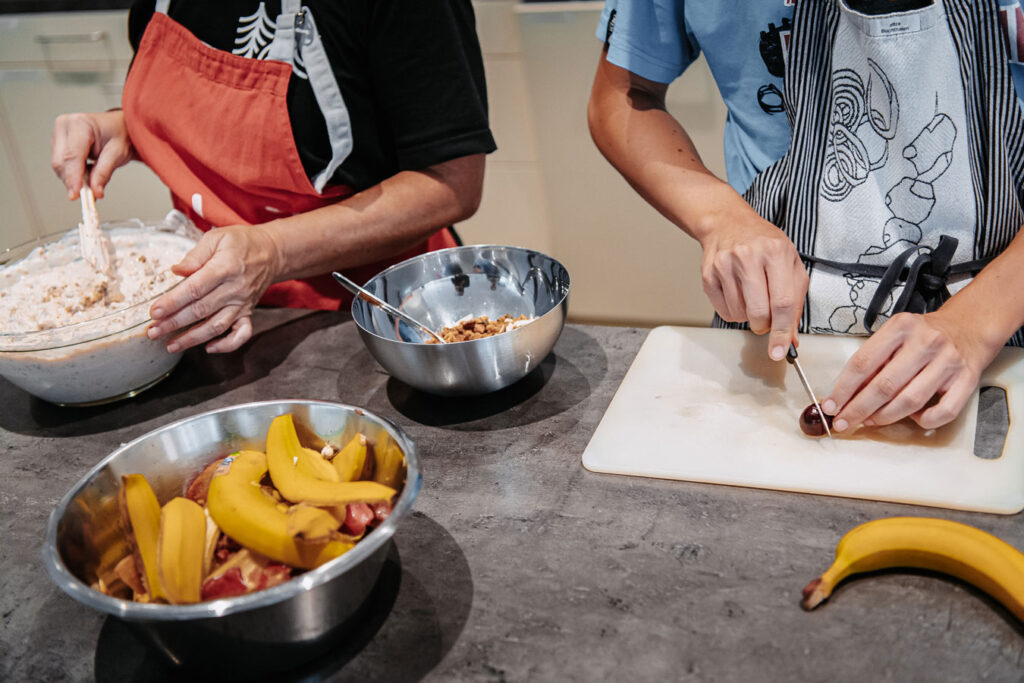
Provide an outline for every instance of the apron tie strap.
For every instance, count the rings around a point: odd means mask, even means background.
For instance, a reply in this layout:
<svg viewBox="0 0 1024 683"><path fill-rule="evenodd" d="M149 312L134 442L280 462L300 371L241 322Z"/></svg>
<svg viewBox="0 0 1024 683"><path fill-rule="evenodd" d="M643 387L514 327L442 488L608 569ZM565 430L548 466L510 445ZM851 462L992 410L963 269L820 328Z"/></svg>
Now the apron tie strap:
<svg viewBox="0 0 1024 683"><path fill-rule="evenodd" d="M949 277L953 275L978 271L989 262L991 258L951 264L959 242L956 238L941 234L937 247L932 248L915 245L903 251L887 266L853 263L843 263L801 254L801 258L812 263L829 267L855 275L880 278L878 286L867 307L864 319L865 328L871 332L885 301L897 285L903 283L904 287L890 314L903 312L926 313L936 310L951 297L947 286Z"/></svg>

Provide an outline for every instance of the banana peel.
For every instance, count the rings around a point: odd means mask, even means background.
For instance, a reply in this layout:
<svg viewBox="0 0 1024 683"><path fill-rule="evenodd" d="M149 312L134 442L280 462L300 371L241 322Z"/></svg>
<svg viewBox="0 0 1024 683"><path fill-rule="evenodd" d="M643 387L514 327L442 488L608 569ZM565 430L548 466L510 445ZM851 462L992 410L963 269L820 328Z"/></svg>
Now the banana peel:
<svg viewBox="0 0 1024 683"><path fill-rule="evenodd" d="M120 520L132 555L135 559L137 571L146 593L137 597L142 601L152 601L166 598L158 575L157 551L160 528L161 509L155 494L144 476L140 474L122 475L122 483L119 493Z"/></svg>
<svg viewBox="0 0 1024 683"><path fill-rule="evenodd" d="M266 460L273 483L283 497L294 503L305 503L321 506L334 506L357 502L373 503L390 501L396 494L395 489L379 482L358 481L342 482L322 481L300 471L295 464L302 451L291 414L285 414L274 419L268 431Z"/></svg>
<svg viewBox="0 0 1024 683"><path fill-rule="evenodd" d="M211 571L221 531L219 527L210 514L208 509L204 507L203 510L206 523L205 534L203 558L203 575L207 576Z"/></svg>
<svg viewBox="0 0 1024 683"><path fill-rule="evenodd" d="M396 442L386 431L382 431L374 448L374 457L375 461L373 481L395 489L401 485L404 474L404 455Z"/></svg>
<svg viewBox="0 0 1024 683"><path fill-rule="evenodd" d="M364 434L358 433L335 455L331 463L339 477L338 481L347 482L356 481L364 478L363 475L368 463L367 458L368 442Z"/></svg>
<svg viewBox="0 0 1024 683"><path fill-rule="evenodd" d="M243 546L271 559L297 568L312 569L343 554L353 547L354 543L332 539L320 542L311 542L296 538L292 532L297 531L294 524L290 529L288 513L278 508L278 503L261 491L259 483L268 470L268 457L257 451L240 451L228 457L211 480L207 504L211 515L223 532ZM294 472L294 462L289 460L290 466Z"/></svg>
<svg viewBox="0 0 1024 683"><path fill-rule="evenodd" d="M296 462L296 469L300 472L306 475L320 480L336 482L340 481L339 474L332 464L323 457L321 453L313 449L303 447L298 454L298 458Z"/></svg>
<svg viewBox="0 0 1024 683"><path fill-rule="evenodd" d="M169 602L173 604L192 604L200 601L200 591L203 579L203 566L207 526L206 517L202 507L188 498L176 497L164 505L161 511L159 540L157 550L157 562L161 585Z"/></svg>
<svg viewBox="0 0 1024 683"><path fill-rule="evenodd" d="M304 504L300 504L291 507L286 514L288 519L287 530L297 543L320 543L328 541L332 538L332 534L340 528L340 523L331 513L324 509Z"/></svg>
<svg viewBox="0 0 1024 683"><path fill-rule="evenodd" d="M1024 553L998 538L972 526L941 519L913 517L896 517L870 521L849 531L838 543L834 563L821 575L804 588L802 606L810 611L826 600L841 581L854 574L892 568L912 568L936 571L961 579L986 592L1024 623Z"/></svg>

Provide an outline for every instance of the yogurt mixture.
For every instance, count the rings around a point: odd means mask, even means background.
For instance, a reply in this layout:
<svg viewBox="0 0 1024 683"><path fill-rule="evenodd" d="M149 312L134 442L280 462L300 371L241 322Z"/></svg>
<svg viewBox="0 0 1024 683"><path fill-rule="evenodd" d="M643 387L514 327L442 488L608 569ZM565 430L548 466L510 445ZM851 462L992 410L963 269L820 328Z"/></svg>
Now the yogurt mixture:
<svg viewBox="0 0 1024 683"><path fill-rule="evenodd" d="M141 227L115 228L108 233L114 248L116 287L82 259L75 230L58 241L34 249L22 259L0 269L0 373L10 381L45 400L63 404L86 404L129 395L159 380L173 368L181 354L168 354L163 340L149 340L143 324L149 319L149 301L182 279L169 271L196 243L183 235Z"/></svg>
<svg viewBox="0 0 1024 683"><path fill-rule="evenodd" d="M179 261L194 243L178 235L156 232L121 232L114 230L110 236L115 250L116 289L79 256L77 240L66 237L58 242L36 248L23 259L0 270L0 320L4 321L1 332L5 335L56 329L109 315L148 300L168 289L182 278L171 273L170 267ZM132 321L113 315L109 331L121 329ZM148 317L148 310L140 313Z"/></svg>

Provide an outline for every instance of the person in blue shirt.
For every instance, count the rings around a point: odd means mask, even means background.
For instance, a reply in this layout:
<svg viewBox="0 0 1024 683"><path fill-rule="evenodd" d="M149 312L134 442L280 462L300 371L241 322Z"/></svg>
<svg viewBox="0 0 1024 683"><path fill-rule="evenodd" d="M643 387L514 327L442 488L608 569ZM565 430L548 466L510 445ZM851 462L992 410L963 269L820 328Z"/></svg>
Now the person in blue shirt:
<svg viewBox="0 0 1024 683"><path fill-rule="evenodd" d="M1005 344L1024 346L1024 240L1018 233L1024 218L1024 117L1013 81L1023 79L1017 51L1024 45L1024 17L1017 3L911 0L754 1L607 0L597 35L605 44L591 93L587 119L597 147L646 200L703 247L702 284L716 311L716 327L748 326L755 333L768 335L769 357L780 361L799 332L872 335L841 371L823 405L838 432L910 418L927 430L954 420L974 392L982 371ZM682 125L665 110L667 87L703 52L728 110L724 140L728 182L714 176L705 166Z"/></svg>

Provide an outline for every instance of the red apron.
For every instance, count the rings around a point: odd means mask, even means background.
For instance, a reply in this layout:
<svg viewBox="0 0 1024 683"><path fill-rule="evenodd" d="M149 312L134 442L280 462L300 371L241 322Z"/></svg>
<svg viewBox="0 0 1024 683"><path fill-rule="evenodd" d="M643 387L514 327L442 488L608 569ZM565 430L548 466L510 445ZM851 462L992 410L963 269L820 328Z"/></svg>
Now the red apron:
<svg viewBox="0 0 1024 683"><path fill-rule="evenodd" d="M175 207L186 213L201 230L236 224L250 225L305 212L339 201L354 193L350 187L334 186L319 194L305 173L292 133L286 98L292 66L284 61L249 59L210 47L165 14L156 11L147 26L124 87L123 105L128 133L137 154L171 190ZM272 284L259 303L266 305L335 310L351 302L351 296L328 275ZM361 284L389 265L421 253L457 245L450 231L443 228L415 248L386 261L345 270L349 277Z"/></svg>

